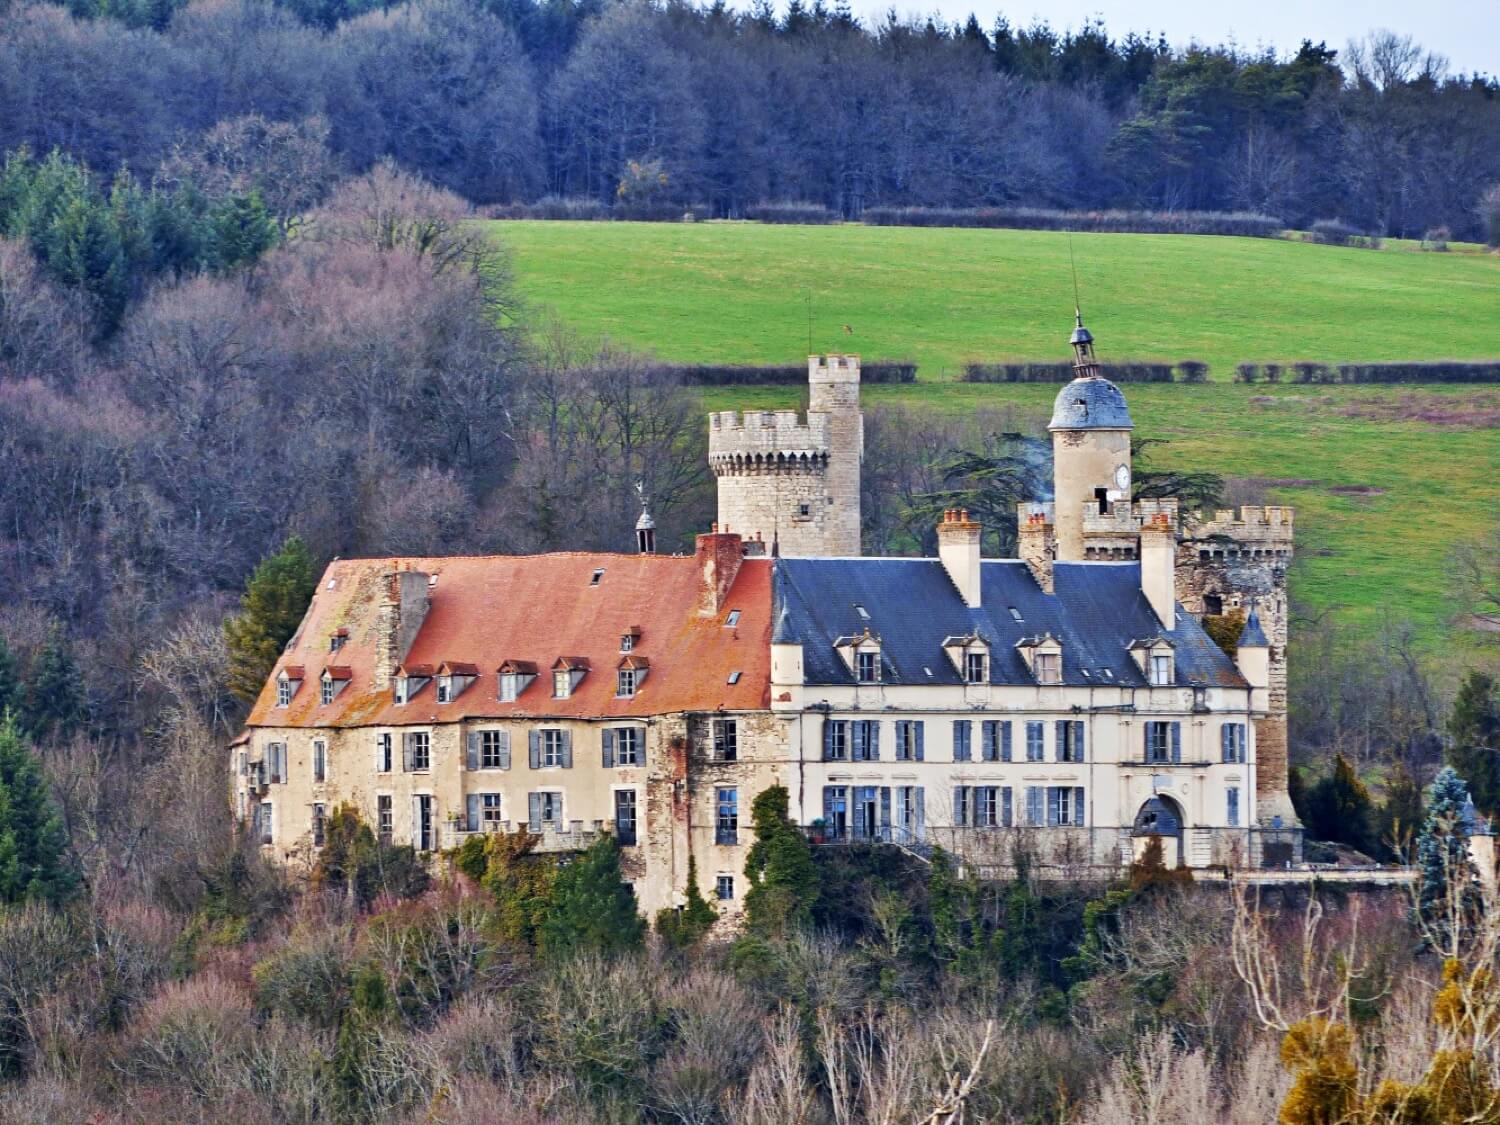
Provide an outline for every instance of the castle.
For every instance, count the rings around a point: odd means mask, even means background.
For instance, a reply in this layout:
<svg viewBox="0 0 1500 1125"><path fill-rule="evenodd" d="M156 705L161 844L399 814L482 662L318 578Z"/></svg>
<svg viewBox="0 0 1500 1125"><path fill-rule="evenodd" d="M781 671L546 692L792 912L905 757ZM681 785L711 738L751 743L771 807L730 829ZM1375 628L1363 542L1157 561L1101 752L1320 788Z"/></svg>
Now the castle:
<svg viewBox="0 0 1500 1125"><path fill-rule="evenodd" d="M859 555L861 426L857 356L811 357L809 410L712 414L709 453L719 492L719 521L688 556L657 555L649 516L640 521L636 553L335 560L230 752L237 815L274 856L291 863L313 859L334 806L352 803L382 838L432 853L479 833L527 827L542 851L572 851L609 832L622 847L624 869L645 909L680 903L691 856L704 892L732 911L742 895L751 801L769 785L787 787L791 813L815 841L872 840L919 850L938 842L980 869L1013 869L1024 851L1036 870L1121 870L1155 840L1173 865L1277 865L1299 858L1301 837L1286 792L1286 570L1292 551L1292 511L1274 506L1196 516L1169 499L1133 499L1129 405L1102 373L1081 317L1072 337L1076 378L1059 391L1052 418L1055 500L1021 505L1019 559L982 559L980 525L961 510L944 513L937 558L870 558Z"/></svg>

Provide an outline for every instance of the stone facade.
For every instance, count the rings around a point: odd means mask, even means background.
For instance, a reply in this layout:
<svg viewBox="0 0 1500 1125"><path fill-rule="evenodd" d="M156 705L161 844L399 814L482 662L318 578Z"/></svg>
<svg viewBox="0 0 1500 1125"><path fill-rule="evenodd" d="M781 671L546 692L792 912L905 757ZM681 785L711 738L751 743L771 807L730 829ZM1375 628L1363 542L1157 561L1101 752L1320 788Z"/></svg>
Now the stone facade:
<svg viewBox="0 0 1500 1125"><path fill-rule="evenodd" d="M373 830L388 829L388 840L430 853L460 845L472 832L509 831L528 825L531 794L557 794L561 799L561 818L542 822L537 851L560 852L582 849L605 831L622 837L617 793L634 794L634 839L622 847L622 868L647 912L681 903L690 854L696 857L701 893L714 900L720 875L733 879L731 895L720 908L735 911L744 889L743 864L749 841L749 805L755 795L787 774L786 723L765 713L669 713L641 720L587 721L564 719L517 722L478 721L348 729L258 728L232 750L236 812L246 825L265 825L255 806L268 806L270 829L261 840L276 859L307 871L316 857L315 820L348 803ZM467 769L467 743L470 732L507 732L512 750L506 767ZM531 730L567 731L571 751L569 764L530 766L527 747ZM642 732L640 765L604 765L602 731L633 727ZM406 770L401 745L405 734L427 735L427 765ZM737 758L726 762L715 758L714 723L733 723ZM498 797L499 808L493 820L469 824L469 795ZM732 789L740 823L733 832L719 830L720 794ZM284 781L270 767L277 745L286 746ZM323 777L317 779L315 745L323 746ZM426 798L427 832L420 831L421 798ZM390 768L385 768L384 738L391 739Z"/></svg>
<svg viewBox="0 0 1500 1125"><path fill-rule="evenodd" d="M859 361L857 356L809 356L809 408L805 417L794 411L727 411L710 414L709 461L718 483L718 528L776 547L777 552L790 556L858 555L860 551L860 465L863 447L863 429L859 403Z"/></svg>

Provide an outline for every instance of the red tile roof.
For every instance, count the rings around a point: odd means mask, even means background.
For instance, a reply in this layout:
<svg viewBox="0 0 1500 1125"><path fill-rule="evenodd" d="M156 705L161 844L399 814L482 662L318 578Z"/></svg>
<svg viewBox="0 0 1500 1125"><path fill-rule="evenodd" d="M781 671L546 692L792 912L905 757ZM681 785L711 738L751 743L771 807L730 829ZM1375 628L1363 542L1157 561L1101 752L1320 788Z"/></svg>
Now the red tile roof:
<svg viewBox="0 0 1500 1125"><path fill-rule="evenodd" d="M338 681L347 681L352 679L352 670L350 667L341 665L337 666L331 665L324 668L323 674L331 680Z"/></svg>
<svg viewBox="0 0 1500 1125"><path fill-rule="evenodd" d="M300 629L249 716L250 726L349 726L423 724L468 718L595 717L642 716L688 710L750 710L768 707L771 610L771 559L747 558L716 612L706 597L702 562L692 556L561 553L549 555L338 560L328 566ZM404 662L407 670L458 660L482 669L475 683L450 703L438 705L433 692L423 691L407 704L396 706L391 688L373 688L379 608L388 586L383 576L397 570L414 570L441 577L429 590L431 606ZM567 699L553 699L550 683L532 682L514 703L498 702L498 668L533 674L563 657L609 668L619 662L619 638L634 625L643 631L637 654L650 661L651 674L634 697L616 698L615 676L587 674ZM332 703L321 707L315 693L299 693L286 708L276 708L274 680L281 670L309 662L339 627L350 631L337 656L353 677ZM741 612L737 629L723 627L731 608ZM727 684L730 671L744 672L736 685ZM591 585L592 574L604 570L598 585Z"/></svg>
<svg viewBox="0 0 1500 1125"><path fill-rule="evenodd" d="M438 675L478 677L478 669L475 663L444 661L438 668Z"/></svg>
<svg viewBox="0 0 1500 1125"><path fill-rule="evenodd" d="M305 670L303 666L302 665L285 665L281 670L281 674L288 680L303 680L305 677Z"/></svg>

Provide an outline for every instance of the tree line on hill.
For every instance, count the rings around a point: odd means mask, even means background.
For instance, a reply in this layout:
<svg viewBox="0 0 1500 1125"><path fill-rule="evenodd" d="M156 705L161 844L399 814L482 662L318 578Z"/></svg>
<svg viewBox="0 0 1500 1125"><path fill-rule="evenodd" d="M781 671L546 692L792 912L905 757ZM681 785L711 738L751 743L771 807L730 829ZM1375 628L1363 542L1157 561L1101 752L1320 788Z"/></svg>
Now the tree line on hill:
<svg viewBox="0 0 1500 1125"><path fill-rule="evenodd" d="M779 14L764 0L743 13L715 5L584 0L279 0L71 0L67 6L12 0L0 21L0 149L63 150L107 178L126 165L142 176L159 167L180 140L252 113L283 127L315 118L348 168L362 172L384 155L478 205L570 197L645 214L703 208L709 216L740 216L766 201L811 204L852 219L876 208L1123 208L1263 213L1299 227L1332 220L1369 233L1417 237L1444 227L1455 237L1481 237L1480 196L1500 179L1500 89L1491 77L1455 74L1406 38L1379 33L1344 51L1308 41L1289 56L1224 47L1170 48L1162 38L1112 35L1097 21L1064 33L1045 25L888 19L864 27L846 8L794 0Z"/></svg>

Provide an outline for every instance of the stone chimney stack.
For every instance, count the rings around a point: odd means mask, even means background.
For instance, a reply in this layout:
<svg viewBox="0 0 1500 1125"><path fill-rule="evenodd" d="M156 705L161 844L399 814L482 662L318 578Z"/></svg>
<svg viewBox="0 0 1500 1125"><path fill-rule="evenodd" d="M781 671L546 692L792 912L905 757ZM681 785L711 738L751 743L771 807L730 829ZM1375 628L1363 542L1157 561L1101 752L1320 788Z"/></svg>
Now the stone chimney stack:
<svg viewBox="0 0 1500 1125"><path fill-rule="evenodd" d="M1175 576L1176 538L1170 518L1166 512L1157 512L1142 528L1140 534L1140 569L1142 589L1165 631L1175 630L1175 605L1176 601Z"/></svg>
<svg viewBox="0 0 1500 1125"><path fill-rule="evenodd" d="M707 615L718 614L724 607L745 555L744 542L739 534L719 530L719 525L715 523L710 533L697 536L695 556L702 574L703 588L703 613Z"/></svg>
<svg viewBox="0 0 1500 1125"><path fill-rule="evenodd" d="M429 577L424 571L391 571L384 576L385 592L377 608L373 686L381 690L389 687L397 669L406 657L429 609Z"/></svg>
<svg viewBox="0 0 1500 1125"><path fill-rule="evenodd" d="M969 608L975 608L981 605L981 523L970 519L968 510L948 509L937 529L939 544L939 558L953 583Z"/></svg>
<svg viewBox="0 0 1500 1125"><path fill-rule="evenodd" d="M1037 504L1021 504L1018 516L1018 550L1021 558L1027 565L1040 588L1049 594L1054 592L1054 564L1056 548L1052 523L1045 505Z"/></svg>

